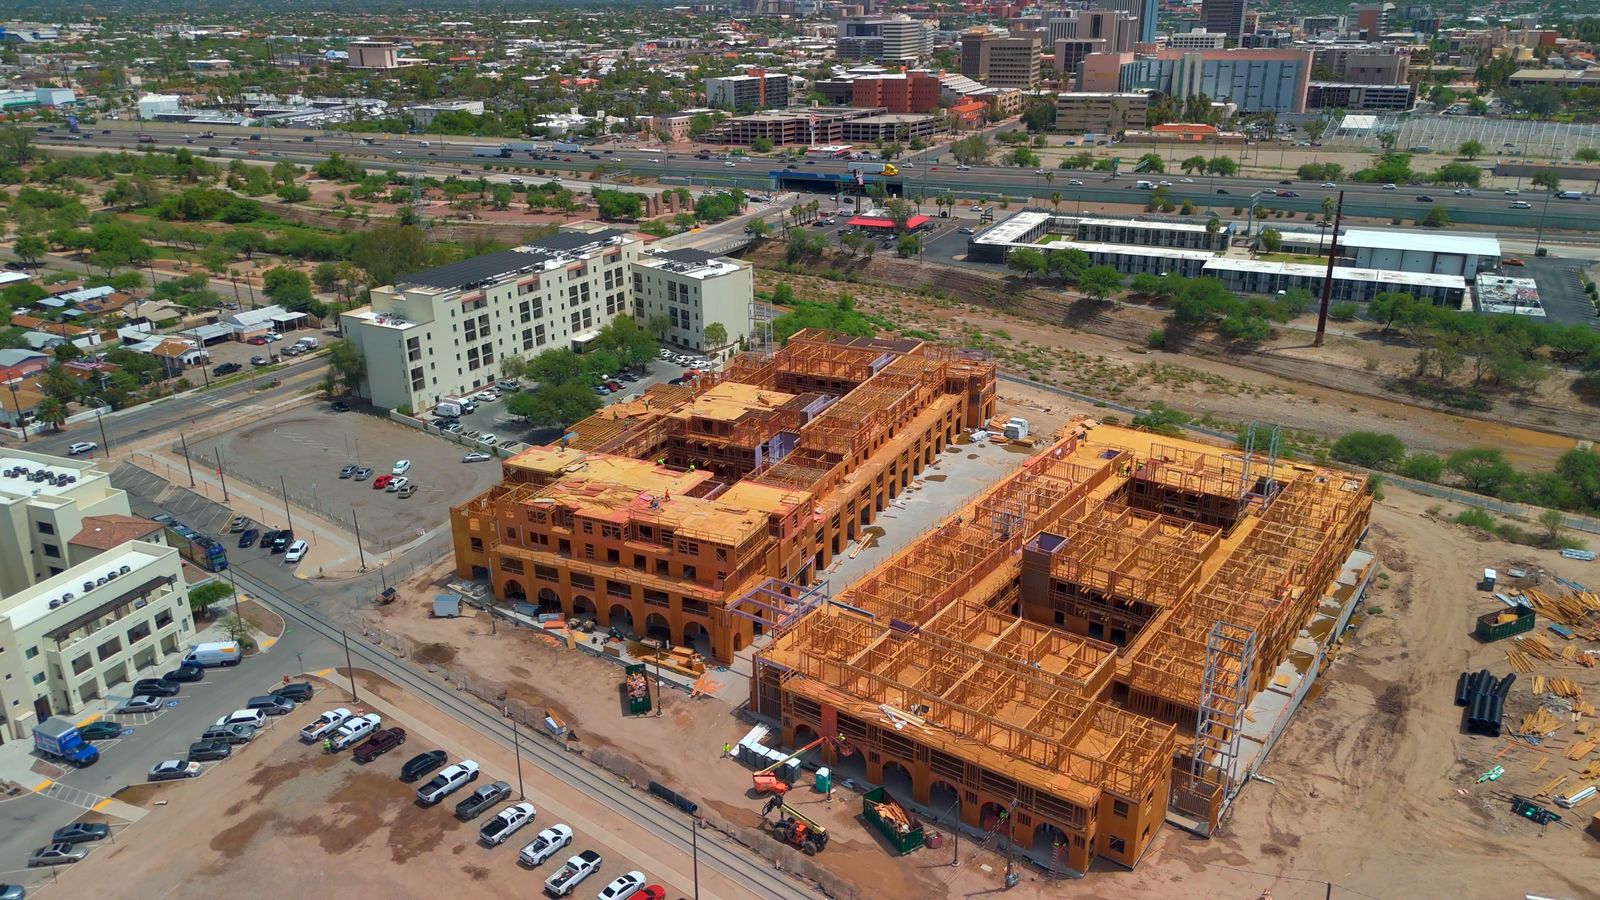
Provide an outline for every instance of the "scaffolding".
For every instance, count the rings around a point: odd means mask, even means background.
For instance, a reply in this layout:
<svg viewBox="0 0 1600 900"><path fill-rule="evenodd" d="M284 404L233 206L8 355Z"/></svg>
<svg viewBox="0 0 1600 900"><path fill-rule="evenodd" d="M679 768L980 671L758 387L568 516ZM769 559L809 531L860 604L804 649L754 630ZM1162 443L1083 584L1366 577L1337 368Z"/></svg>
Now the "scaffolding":
<svg viewBox="0 0 1600 900"><path fill-rule="evenodd" d="M1207 639L1204 672L1202 678L1191 770L1196 779L1205 779L1210 771L1216 772L1225 792L1231 795L1237 784L1237 766L1245 713L1250 697L1247 675L1253 666L1255 650L1255 632L1221 620L1214 622Z"/></svg>

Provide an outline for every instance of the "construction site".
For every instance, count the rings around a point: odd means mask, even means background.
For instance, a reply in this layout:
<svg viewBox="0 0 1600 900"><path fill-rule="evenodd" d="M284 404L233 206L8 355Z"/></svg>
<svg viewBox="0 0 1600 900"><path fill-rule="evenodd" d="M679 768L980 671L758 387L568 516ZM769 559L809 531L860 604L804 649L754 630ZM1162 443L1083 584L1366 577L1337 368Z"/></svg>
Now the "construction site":
<svg viewBox="0 0 1600 900"><path fill-rule="evenodd" d="M881 785L892 772L924 808L958 807L962 823L1027 853L1049 873L1086 872L1097 857L1134 867L1164 820L1172 817L1208 834L1246 778L1240 741L1254 721L1251 702L1289 681L1282 668L1341 626L1312 624L1332 606L1348 611L1357 597L1348 567L1369 571L1371 555L1354 551L1368 524L1372 498L1361 480L1327 470L1278 462L1274 446L1231 451L1141 432L1081 423L1033 457L1019 470L852 585L784 624L754 653L750 709L782 727L783 744L799 747L822 738L822 763Z"/></svg>
<svg viewBox="0 0 1600 900"><path fill-rule="evenodd" d="M573 426L559 444L524 451L503 462L503 483L450 512L458 577L490 579L496 600L537 604L538 609L699 648L709 658L725 664L760 635L794 621L828 595L819 576L959 434L986 423L995 411L995 366L986 354L910 339L867 339L802 330L774 352L738 354L721 371L703 374L681 386L653 385L636 399L614 404Z"/></svg>

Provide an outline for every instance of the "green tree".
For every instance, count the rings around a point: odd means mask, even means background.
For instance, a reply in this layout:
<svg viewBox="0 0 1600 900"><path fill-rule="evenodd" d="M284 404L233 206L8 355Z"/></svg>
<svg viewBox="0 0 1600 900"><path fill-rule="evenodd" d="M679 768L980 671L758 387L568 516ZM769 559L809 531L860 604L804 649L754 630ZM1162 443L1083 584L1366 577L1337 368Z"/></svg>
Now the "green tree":
<svg viewBox="0 0 1600 900"><path fill-rule="evenodd" d="M1556 172L1545 170L1541 170L1532 176L1531 183L1537 187L1543 187L1548 191L1552 193L1557 192L1560 188L1560 179Z"/></svg>
<svg viewBox="0 0 1600 900"><path fill-rule="evenodd" d="M1391 326L1399 324L1403 327L1415 313L1416 301L1411 295L1399 292L1384 292L1375 296L1368 306L1368 314L1371 319L1384 325L1383 333L1387 333Z"/></svg>
<svg viewBox="0 0 1600 900"><path fill-rule="evenodd" d="M1457 149L1458 154L1465 157L1469 160L1474 160L1482 156L1485 152L1485 147L1481 142L1474 140L1468 140L1462 142Z"/></svg>
<svg viewBox="0 0 1600 900"><path fill-rule="evenodd" d="M1556 473L1582 497L1586 506L1591 509L1600 509L1600 451L1576 448L1566 452L1556 462Z"/></svg>
<svg viewBox="0 0 1600 900"><path fill-rule="evenodd" d="M1340 437L1330 449L1330 454L1334 459L1368 468L1388 470L1405 459L1405 448L1401 440L1394 435L1369 432L1352 432Z"/></svg>
<svg viewBox="0 0 1600 900"><path fill-rule="evenodd" d="M762 137L757 137L752 141L751 148L755 153L770 153L773 149L773 142L769 139Z"/></svg>
<svg viewBox="0 0 1600 900"><path fill-rule="evenodd" d="M1235 313L1243 307L1237 297L1230 293L1220 281L1210 278L1188 279L1175 296L1171 306L1173 323L1179 325L1197 325L1217 315L1227 316Z"/></svg>
<svg viewBox="0 0 1600 900"><path fill-rule="evenodd" d="M1092 260L1086 252L1072 247L1058 250L1050 250L1046 259L1047 269L1061 278L1063 282L1074 281L1084 272L1092 266Z"/></svg>
<svg viewBox="0 0 1600 900"><path fill-rule="evenodd" d="M1427 227L1440 228L1446 226L1451 222L1447 210L1441 205L1437 205L1432 206L1428 213L1422 221L1422 224Z"/></svg>
<svg viewBox="0 0 1600 900"><path fill-rule="evenodd" d="M1080 291L1102 303L1123 287L1125 277L1112 266L1103 265L1091 267L1078 276L1077 286Z"/></svg>
<svg viewBox="0 0 1600 900"><path fill-rule="evenodd" d="M1475 448L1454 452L1446 461L1444 469L1475 492L1493 495L1500 486L1510 480L1516 472L1500 450L1494 449Z"/></svg>
<svg viewBox="0 0 1600 900"><path fill-rule="evenodd" d="M1140 171L1160 174L1166 173L1165 163L1162 157L1159 153L1151 152L1140 156L1138 162L1146 167Z"/></svg>
<svg viewBox="0 0 1600 900"><path fill-rule="evenodd" d="M1179 165L1182 170L1185 174L1192 174L1196 172L1205 172L1209 161L1203 156L1199 155L1195 155L1183 160Z"/></svg>
<svg viewBox="0 0 1600 900"><path fill-rule="evenodd" d="M556 425L566 427L586 418L599 408L600 402L590 385L573 381L557 384L544 384L534 390L515 393L507 398L504 405L507 413L526 417L528 425L542 427Z"/></svg>
<svg viewBox="0 0 1600 900"><path fill-rule="evenodd" d="M1238 171L1238 164L1231 158L1224 156L1218 156L1207 162L1207 170L1209 174L1218 175L1226 177L1234 176Z"/></svg>
<svg viewBox="0 0 1600 900"><path fill-rule="evenodd" d="M373 285L390 285L407 275L426 269L431 261L432 251L422 230L414 225L389 225L365 232L356 240L352 257L357 266L367 272Z"/></svg>
<svg viewBox="0 0 1600 900"><path fill-rule="evenodd" d="M40 378L39 385L45 395L64 403L74 400L81 392L84 383L67 371L60 361L49 363Z"/></svg>
<svg viewBox="0 0 1600 900"><path fill-rule="evenodd" d="M583 365L581 357L574 351L569 348L560 347L546 350L529 360L526 374L546 386L553 386L583 379Z"/></svg>
<svg viewBox="0 0 1600 900"><path fill-rule="evenodd" d="M22 235L17 238L13 245L13 252L24 264L30 267L36 267L46 254L48 249L47 245L44 239L36 235Z"/></svg>
<svg viewBox="0 0 1600 900"><path fill-rule="evenodd" d="M327 355L330 373L343 388L345 392L354 395L360 395L362 382L366 379L367 371L365 356L349 340L338 340L330 345Z"/></svg>
<svg viewBox="0 0 1600 900"><path fill-rule="evenodd" d="M209 606L227 599L233 596L234 592L228 583L213 581L190 588L188 599L192 611L197 614L201 613Z"/></svg>
<svg viewBox="0 0 1600 900"><path fill-rule="evenodd" d="M896 253L902 258L908 258L918 255L921 248L921 242L917 235L912 233L906 233L900 235L896 242Z"/></svg>
<svg viewBox="0 0 1600 900"><path fill-rule="evenodd" d="M1401 476L1415 480L1433 483L1438 481L1444 473L1445 461L1437 455L1427 453L1410 454L1399 467L1398 472Z"/></svg>
<svg viewBox="0 0 1600 900"><path fill-rule="evenodd" d="M1481 184L1483 170L1476 166L1466 163L1450 163L1441 167L1428 176L1427 180L1437 184L1476 187Z"/></svg>
<svg viewBox="0 0 1600 900"><path fill-rule="evenodd" d="M981 134L975 134L965 138L960 139L951 143L949 148L952 155L960 165L981 165L986 163L993 152L993 148L987 137Z"/></svg>
<svg viewBox="0 0 1600 900"><path fill-rule="evenodd" d="M1600 162L1600 149L1592 148L1584 148L1576 151L1573 157L1576 161L1589 163Z"/></svg>
<svg viewBox="0 0 1600 900"><path fill-rule="evenodd" d="M34 154L33 142L34 129L21 127L14 123L9 123L0 128L0 158L16 166L23 166L32 161Z"/></svg>
<svg viewBox="0 0 1600 900"><path fill-rule="evenodd" d="M1043 273L1046 268L1045 257L1041 252L1030 248L1019 248L1008 252L1006 259L1006 265L1009 270L1024 275L1025 279L1033 275Z"/></svg>
<svg viewBox="0 0 1600 900"><path fill-rule="evenodd" d="M1269 252L1277 252L1280 248L1282 244L1282 235L1278 230L1271 228L1264 228L1259 235L1259 240L1263 248Z"/></svg>
<svg viewBox="0 0 1600 900"><path fill-rule="evenodd" d="M713 350L723 348L728 342L728 334L725 326L719 322L713 322L706 325L703 330L703 334L706 344L706 349Z"/></svg>
<svg viewBox="0 0 1600 900"><path fill-rule="evenodd" d="M67 405L61 400L52 396L46 396L39 401L35 408L35 415L38 420L52 427L53 431L60 431L68 416Z"/></svg>

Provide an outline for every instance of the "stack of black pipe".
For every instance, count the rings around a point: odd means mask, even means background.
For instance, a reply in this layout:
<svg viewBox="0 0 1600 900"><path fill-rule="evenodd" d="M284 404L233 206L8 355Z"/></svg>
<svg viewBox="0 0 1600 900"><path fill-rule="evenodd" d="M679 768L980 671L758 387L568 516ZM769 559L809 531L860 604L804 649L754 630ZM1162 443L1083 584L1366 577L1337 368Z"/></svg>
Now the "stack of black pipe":
<svg viewBox="0 0 1600 900"><path fill-rule="evenodd" d="M1467 723L1469 732L1495 737L1501 735L1504 702L1516 677L1515 673L1509 673L1497 682L1489 670L1485 669L1477 673L1462 672L1458 678L1456 693L1456 704L1467 708Z"/></svg>

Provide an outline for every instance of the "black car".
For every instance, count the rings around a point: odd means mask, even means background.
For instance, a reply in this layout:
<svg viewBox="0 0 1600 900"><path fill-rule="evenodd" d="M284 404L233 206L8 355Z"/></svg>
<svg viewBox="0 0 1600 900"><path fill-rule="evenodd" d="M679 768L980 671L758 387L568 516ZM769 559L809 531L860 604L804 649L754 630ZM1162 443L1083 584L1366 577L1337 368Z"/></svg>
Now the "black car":
<svg viewBox="0 0 1600 900"><path fill-rule="evenodd" d="M133 694L138 695L166 697L174 696L179 693L180 688L178 684L161 679L142 679L135 682L133 686Z"/></svg>
<svg viewBox="0 0 1600 900"><path fill-rule="evenodd" d="M335 401L330 405L330 409L334 412L339 413L347 412L351 409L347 404L342 401Z"/></svg>
<svg viewBox="0 0 1600 900"><path fill-rule="evenodd" d="M313 696L314 690L312 684L305 682L299 682L285 685L270 692L272 695L289 699L301 704Z"/></svg>
<svg viewBox="0 0 1600 900"><path fill-rule="evenodd" d="M228 758L231 754L231 745L225 742L208 740L194 743L190 745L187 758L189 762L198 762L220 760Z"/></svg>
<svg viewBox="0 0 1600 900"><path fill-rule="evenodd" d="M108 837L110 833L110 826L105 823L93 823L82 822L70 824L58 829L51 835L51 843L56 844L64 843L71 844L86 843L102 840Z"/></svg>
<svg viewBox="0 0 1600 900"><path fill-rule="evenodd" d="M1230 194L1226 189L1218 189L1215 193L1222 194Z"/></svg>
<svg viewBox="0 0 1600 900"><path fill-rule="evenodd" d="M448 757L446 752L442 750L436 750L417 755L407 762L402 768L400 778L404 782L413 782L445 764Z"/></svg>
<svg viewBox="0 0 1600 900"><path fill-rule="evenodd" d="M260 535L260 532L256 529L247 529L241 535L238 542L238 547L242 549L252 547Z"/></svg>
<svg viewBox="0 0 1600 900"><path fill-rule="evenodd" d="M1287 185L1291 185L1294 183L1293 180L1288 179L1284 179L1279 182L1280 184Z"/></svg>
<svg viewBox="0 0 1600 900"><path fill-rule="evenodd" d="M165 681L182 683L189 682L197 682L203 679L205 670L198 666L184 665L162 676Z"/></svg>
<svg viewBox="0 0 1600 900"><path fill-rule="evenodd" d="M1415 202L1432 202L1434 199L1430 196L1424 195L1420 195L1415 198Z"/></svg>
<svg viewBox="0 0 1600 900"><path fill-rule="evenodd" d="M79 736L88 741L114 739L120 737L123 726L119 723L102 720L98 720L78 728Z"/></svg>
<svg viewBox="0 0 1600 900"><path fill-rule="evenodd" d="M279 532L276 530L268 529L262 531L259 540L259 546L265 549L270 549L272 543L275 539Z"/></svg>
<svg viewBox="0 0 1600 900"><path fill-rule="evenodd" d="M271 543L271 553L277 553L283 552L294 540L294 532L290 529L285 529L278 532L274 537Z"/></svg>
<svg viewBox="0 0 1600 900"><path fill-rule="evenodd" d="M212 376L222 376L241 371L243 368L241 364L228 362L219 364L212 369Z"/></svg>

